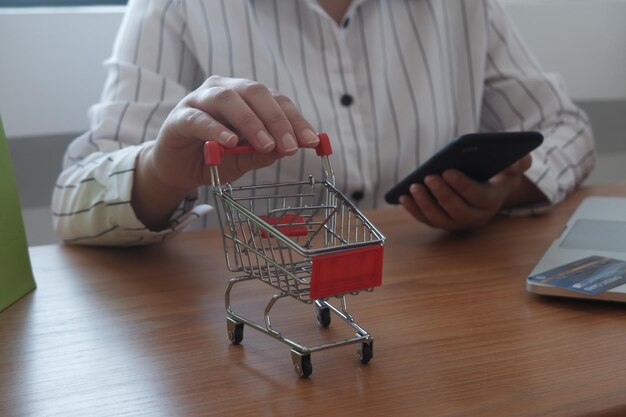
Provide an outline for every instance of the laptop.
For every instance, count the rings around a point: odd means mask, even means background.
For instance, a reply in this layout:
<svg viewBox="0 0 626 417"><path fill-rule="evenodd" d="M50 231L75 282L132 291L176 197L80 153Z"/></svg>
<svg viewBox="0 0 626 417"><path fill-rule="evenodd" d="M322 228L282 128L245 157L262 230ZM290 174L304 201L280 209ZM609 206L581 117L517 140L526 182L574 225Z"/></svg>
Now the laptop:
<svg viewBox="0 0 626 417"><path fill-rule="evenodd" d="M569 219L562 233L552 244L527 278L527 290L533 293L547 295L602 300L626 302L626 198L612 197L589 197L584 200Z"/></svg>

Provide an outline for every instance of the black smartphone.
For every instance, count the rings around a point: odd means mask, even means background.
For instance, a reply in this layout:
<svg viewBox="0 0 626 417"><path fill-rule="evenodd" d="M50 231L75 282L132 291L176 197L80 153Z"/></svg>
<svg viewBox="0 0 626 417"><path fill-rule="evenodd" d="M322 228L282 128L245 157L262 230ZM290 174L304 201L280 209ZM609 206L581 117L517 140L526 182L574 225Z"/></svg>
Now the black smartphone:
<svg viewBox="0 0 626 417"><path fill-rule="evenodd" d="M449 169L455 169L478 181L486 181L536 148L543 142L543 134L533 131L515 132L475 133L462 135L447 145L390 190L385 195L386 202L390 204L399 204L400 195L409 194L409 187L415 183L423 183L426 176L433 174L440 174Z"/></svg>

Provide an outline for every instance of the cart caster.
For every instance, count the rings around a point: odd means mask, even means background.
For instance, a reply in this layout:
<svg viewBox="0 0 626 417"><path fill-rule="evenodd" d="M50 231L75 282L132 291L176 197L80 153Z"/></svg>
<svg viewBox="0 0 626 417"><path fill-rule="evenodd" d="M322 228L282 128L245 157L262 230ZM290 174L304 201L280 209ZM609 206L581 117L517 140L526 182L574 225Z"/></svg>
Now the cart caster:
<svg viewBox="0 0 626 417"><path fill-rule="evenodd" d="M312 367L310 354L302 354L292 350L292 360L294 367L294 369L297 375L302 378L308 378L312 373Z"/></svg>
<svg viewBox="0 0 626 417"><path fill-rule="evenodd" d="M232 344L236 345L240 344L243 339L244 323L238 322L230 318L227 318L227 332L228 338Z"/></svg>
<svg viewBox="0 0 626 417"><path fill-rule="evenodd" d="M317 320L317 322L319 327L326 328L330 325L331 321L331 315L330 308L328 307L323 307L319 306L316 302Z"/></svg>
<svg viewBox="0 0 626 417"><path fill-rule="evenodd" d="M362 364L367 364L373 357L373 341L368 342L370 343L364 342L362 342L361 346L357 351L357 355Z"/></svg>

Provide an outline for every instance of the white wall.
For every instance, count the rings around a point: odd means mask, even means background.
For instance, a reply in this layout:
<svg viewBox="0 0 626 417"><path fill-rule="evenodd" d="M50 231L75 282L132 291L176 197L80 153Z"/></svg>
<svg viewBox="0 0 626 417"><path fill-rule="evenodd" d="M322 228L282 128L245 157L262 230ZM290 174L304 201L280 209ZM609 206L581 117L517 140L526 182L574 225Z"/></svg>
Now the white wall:
<svg viewBox="0 0 626 417"><path fill-rule="evenodd" d="M563 75L570 92L574 99L588 101L625 99L626 92L626 0L502 0L525 40L547 70L555 70Z"/></svg>
<svg viewBox="0 0 626 417"><path fill-rule="evenodd" d="M99 98L105 74L102 63L109 56L115 34L121 20L123 7L84 7L80 8L48 8L0 9L0 112L9 138L50 135L83 131L87 126L86 109Z"/></svg>

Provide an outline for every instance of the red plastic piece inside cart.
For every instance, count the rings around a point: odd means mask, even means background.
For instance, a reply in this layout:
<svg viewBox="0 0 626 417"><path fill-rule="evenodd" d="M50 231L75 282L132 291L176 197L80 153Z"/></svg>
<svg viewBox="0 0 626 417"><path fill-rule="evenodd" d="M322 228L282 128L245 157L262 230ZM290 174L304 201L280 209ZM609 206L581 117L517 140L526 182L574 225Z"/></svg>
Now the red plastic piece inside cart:
<svg viewBox="0 0 626 417"><path fill-rule="evenodd" d="M312 271L310 281L310 299L318 299L375 287L382 285L383 257L383 245L366 247L323 255L313 256Z"/></svg>
<svg viewBox="0 0 626 417"><path fill-rule="evenodd" d="M309 233L302 217L294 213L289 213L279 217L271 217L264 215L259 216L259 218L267 222L283 234L292 237L305 236ZM265 230L261 230L261 238L267 238L268 234Z"/></svg>

